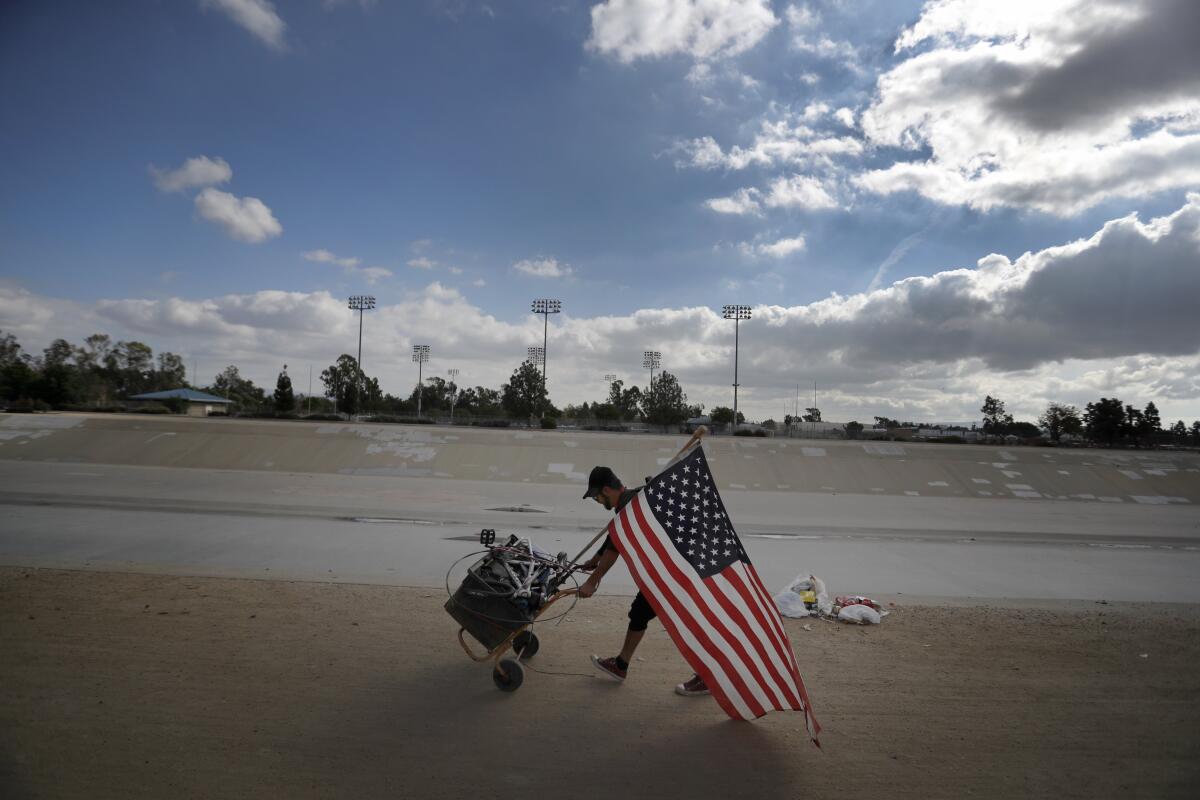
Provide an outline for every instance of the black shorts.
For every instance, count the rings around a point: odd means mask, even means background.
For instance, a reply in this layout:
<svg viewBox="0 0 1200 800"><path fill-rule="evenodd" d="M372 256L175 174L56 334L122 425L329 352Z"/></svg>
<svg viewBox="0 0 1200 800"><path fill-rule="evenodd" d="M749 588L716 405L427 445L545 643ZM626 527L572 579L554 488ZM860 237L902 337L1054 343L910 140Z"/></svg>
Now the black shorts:
<svg viewBox="0 0 1200 800"><path fill-rule="evenodd" d="M643 594L639 592L632 603L628 614L630 622L629 627L629 631L646 631L649 621L655 618L656 614L654 610L645 598Z"/></svg>

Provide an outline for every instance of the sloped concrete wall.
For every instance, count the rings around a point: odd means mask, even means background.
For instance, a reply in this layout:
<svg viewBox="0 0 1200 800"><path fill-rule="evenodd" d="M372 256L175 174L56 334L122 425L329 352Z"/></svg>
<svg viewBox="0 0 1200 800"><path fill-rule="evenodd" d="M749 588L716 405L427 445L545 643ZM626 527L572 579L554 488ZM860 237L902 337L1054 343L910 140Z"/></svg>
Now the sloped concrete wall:
<svg viewBox="0 0 1200 800"><path fill-rule="evenodd" d="M582 489L592 465L611 466L629 485L639 484L677 451L687 437L673 436L449 427L204 419L123 415L50 414L46 415L0 415L0 459L161 467L409 477L576 486ZM1200 504L1200 454L1189 452L1123 451L872 442L784 440L719 437L707 440L705 449L723 488L751 492L789 492L1006 499L1054 499L1101 503Z"/></svg>

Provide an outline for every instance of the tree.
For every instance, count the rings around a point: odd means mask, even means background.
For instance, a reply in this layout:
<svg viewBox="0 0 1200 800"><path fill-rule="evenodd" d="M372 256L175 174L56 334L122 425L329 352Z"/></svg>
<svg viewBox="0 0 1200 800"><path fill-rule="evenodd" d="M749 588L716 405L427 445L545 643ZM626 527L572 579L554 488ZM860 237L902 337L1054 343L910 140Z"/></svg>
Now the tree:
<svg viewBox="0 0 1200 800"><path fill-rule="evenodd" d="M250 380L242 377L237 367L230 365L216 377L212 386L205 388L209 393L218 395L233 401L234 407L240 409L255 409L261 406L265 401L265 392Z"/></svg>
<svg viewBox="0 0 1200 800"><path fill-rule="evenodd" d="M30 397L30 392L37 377L31 363L32 359L26 354L22 354L20 345L13 334L2 334L0 338L0 398L16 400Z"/></svg>
<svg viewBox="0 0 1200 800"><path fill-rule="evenodd" d="M1078 411L1074 406L1050 403L1038 420L1038 424L1050 437L1056 443L1060 441L1060 437L1064 434L1073 435L1077 434L1082 430L1083 424Z"/></svg>
<svg viewBox="0 0 1200 800"><path fill-rule="evenodd" d="M1140 431L1145 424L1142 411L1131 405L1126 405L1124 409L1125 418L1122 425L1122 434L1133 442L1136 447L1139 443L1139 439Z"/></svg>
<svg viewBox="0 0 1200 800"><path fill-rule="evenodd" d="M1188 430L1186 425L1183 420L1178 420L1170 429L1173 444L1177 445L1185 445L1188 437Z"/></svg>
<svg viewBox="0 0 1200 800"><path fill-rule="evenodd" d="M526 360L513 372L509 382L501 386L501 404L505 411L516 418L527 418L531 419L544 411L548 405L548 397L543 375L532 361Z"/></svg>
<svg viewBox="0 0 1200 800"><path fill-rule="evenodd" d="M1125 423L1125 410L1121 401L1116 398L1101 398L1097 403L1087 403L1083 417L1086 434L1089 440L1096 443L1102 443L1109 447L1123 434Z"/></svg>
<svg viewBox="0 0 1200 800"><path fill-rule="evenodd" d="M623 381L616 380L611 383L607 404L612 408L613 418L619 420L636 419L639 415L645 396L639 387L633 386L625 389Z"/></svg>
<svg viewBox="0 0 1200 800"><path fill-rule="evenodd" d="M1200 446L1200 420L1194 421L1191 427L1191 434L1192 444L1196 446Z"/></svg>
<svg viewBox="0 0 1200 800"><path fill-rule="evenodd" d="M727 425L733 423L734 418L732 409L724 406L719 406L713 408L709 415L714 424ZM737 415L739 425L745 422L745 417L743 413L739 411ZM791 418L793 423L798 422L797 418Z"/></svg>
<svg viewBox="0 0 1200 800"><path fill-rule="evenodd" d="M277 413L290 413L294 411L295 405L295 398L293 390L292 382L287 372L287 365L285 364L277 379L277 384L273 396L274 407Z"/></svg>
<svg viewBox="0 0 1200 800"><path fill-rule="evenodd" d="M806 422L821 422L821 411L817 408L805 408L806 414L801 418Z"/></svg>
<svg viewBox="0 0 1200 800"><path fill-rule="evenodd" d="M774 419L768 419L761 422L761 427L768 430L775 430L778 425Z"/></svg>
<svg viewBox="0 0 1200 800"><path fill-rule="evenodd" d="M335 363L321 372L320 378L325 387L325 396L333 400L339 411L351 415L359 413L360 406L357 387L359 376L358 363L354 356L342 354Z"/></svg>
<svg viewBox="0 0 1200 800"><path fill-rule="evenodd" d="M1011 422L1006 425L1006 434L1018 437L1024 439L1032 439L1040 436L1040 430L1038 426L1032 423L1020 421Z"/></svg>
<svg viewBox="0 0 1200 800"><path fill-rule="evenodd" d="M1139 440L1153 446L1157 436L1161 431L1161 418L1158 410L1153 402L1149 402L1141 414L1140 423L1137 428L1135 434Z"/></svg>
<svg viewBox="0 0 1200 800"><path fill-rule="evenodd" d="M846 435L848 439L858 439L864 427L862 424L856 421L851 421L845 424Z"/></svg>
<svg viewBox="0 0 1200 800"><path fill-rule="evenodd" d="M890 429L900 427L900 424L897 420L891 419L885 416L874 416L875 426Z"/></svg>
<svg viewBox="0 0 1200 800"><path fill-rule="evenodd" d="M685 421L692 409L687 403L687 398L674 375L664 370L660 374L650 391L644 398L643 409L647 422L666 427Z"/></svg>
<svg viewBox="0 0 1200 800"><path fill-rule="evenodd" d="M1006 413L1004 402L989 395L985 399L981 411L983 418L983 431L985 435L998 436L1005 434L1007 427L1013 423L1012 415Z"/></svg>
<svg viewBox="0 0 1200 800"><path fill-rule="evenodd" d="M186 375L186 368L181 357L168 351L159 354L157 361L158 365L153 380L155 390L165 390L183 387L187 386Z"/></svg>

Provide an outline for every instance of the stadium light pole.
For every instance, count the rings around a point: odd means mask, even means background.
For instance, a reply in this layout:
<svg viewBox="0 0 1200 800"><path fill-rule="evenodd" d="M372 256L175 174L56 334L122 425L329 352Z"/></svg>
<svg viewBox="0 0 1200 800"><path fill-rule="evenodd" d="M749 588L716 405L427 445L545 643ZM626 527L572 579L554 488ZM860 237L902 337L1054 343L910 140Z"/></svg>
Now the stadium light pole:
<svg viewBox="0 0 1200 800"><path fill-rule="evenodd" d="M358 376L356 396L357 410L360 414L362 410L363 374L361 359L362 343L363 311L376 308L376 298L372 296L350 296L348 304L349 309L360 311L360 319L358 343L358 354L357 358Z"/></svg>
<svg viewBox="0 0 1200 800"><path fill-rule="evenodd" d="M739 325L741 320L749 320L751 316L751 307L741 305L724 305L723 310L723 318L727 320L731 319L735 320L735 370L733 387L734 391L733 421L734 431L738 430L738 358L739 336Z"/></svg>
<svg viewBox="0 0 1200 800"><path fill-rule="evenodd" d="M414 345L412 351L412 361L418 363L419 374L417 388L418 410L418 419L421 419L421 407L423 376L423 364L429 361L430 353L430 345Z"/></svg>
<svg viewBox="0 0 1200 800"><path fill-rule="evenodd" d="M548 316L551 314L556 314L561 312L561 301L557 299L536 299L532 301L532 312L544 315L544 341L542 349L542 361L543 383L546 384L546 351L548 343Z"/></svg>
<svg viewBox="0 0 1200 800"><path fill-rule="evenodd" d="M650 371L650 379L649 390L653 391L653 371L661 366L661 351L644 351L643 358L643 368L648 368Z"/></svg>
<svg viewBox="0 0 1200 800"><path fill-rule="evenodd" d="M458 389L456 380L461 371L457 368L450 368L447 372L448 375L454 388L451 394L451 412L450 419L452 425Z"/></svg>

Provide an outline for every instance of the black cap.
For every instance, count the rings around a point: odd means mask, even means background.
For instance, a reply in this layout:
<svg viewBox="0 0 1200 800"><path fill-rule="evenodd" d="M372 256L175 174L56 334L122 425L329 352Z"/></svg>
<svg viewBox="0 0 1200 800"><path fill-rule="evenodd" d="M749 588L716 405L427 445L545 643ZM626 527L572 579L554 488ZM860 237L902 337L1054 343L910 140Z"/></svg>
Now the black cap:
<svg viewBox="0 0 1200 800"><path fill-rule="evenodd" d="M622 484L620 480L610 468L603 466L595 466L589 475L588 488L582 499L588 499L594 497L600 493L601 489L607 487L617 489L621 488Z"/></svg>

